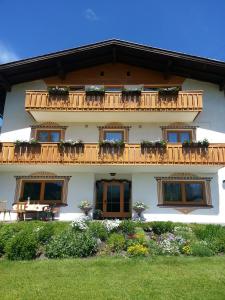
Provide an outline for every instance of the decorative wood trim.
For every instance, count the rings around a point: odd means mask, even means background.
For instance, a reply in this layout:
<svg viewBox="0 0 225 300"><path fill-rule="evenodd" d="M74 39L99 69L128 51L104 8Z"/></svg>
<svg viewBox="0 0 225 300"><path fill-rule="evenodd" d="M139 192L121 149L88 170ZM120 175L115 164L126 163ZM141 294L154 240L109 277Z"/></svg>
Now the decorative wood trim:
<svg viewBox="0 0 225 300"><path fill-rule="evenodd" d="M41 131L56 131L60 133L60 139L63 140L65 139L65 132L67 128L67 126L62 126L55 123L43 123L45 124L32 125L31 128L31 139L37 139L38 141L38 132Z"/></svg>
<svg viewBox="0 0 225 300"><path fill-rule="evenodd" d="M177 123L173 125L161 126L160 126L162 130L162 136L163 140L168 140L167 136L168 132L190 132L191 134L191 141L196 141L196 128L199 126L195 126L180 124Z"/></svg>
<svg viewBox="0 0 225 300"><path fill-rule="evenodd" d="M212 178L208 177L201 177L190 175L189 176L183 177L178 176L174 177L170 176L171 177L154 177L157 181L158 204L158 206L165 207L174 207L174 208L182 206L187 207L201 207L212 206L210 182ZM184 192L184 184L187 183L195 183L196 182L202 183L203 187L203 201L200 203L188 203L184 201L185 197ZM166 183L167 182L176 182L181 183L181 188L182 198L180 202L175 202L165 203L164 200L164 183Z"/></svg>
<svg viewBox="0 0 225 300"><path fill-rule="evenodd" d="M129 128L130 130L131 126L129 126L113 125L107 125L103 126L98 126L99 132L99 141L100 141L104 140L105 132L110 131L114 131L118 132L119 131L123 132L123 139L125 143L128 143L129 141Z"/></svg>
<svg viewBox="0 0 225 300"><path fill-rule="evenodd" d="M60 176L52 175L46 174L48 175L40 175L36 174L38 175L19 176L15 176L16 180L16 187L15 192L14 203L20 203L20 199L23 192L23 187L24 187L23 183L28 181L33 182L39 182L43 183L44 182L63 181L62 193L61 200L56 202L59 204L67 205L68 184L68 183L71 177L72 176ZM41 194L40 200L36 200L41 203L52 204L52 201L42 200L41 199L43 199L44 191L44 184L42 184L41 189Z"/></svg>

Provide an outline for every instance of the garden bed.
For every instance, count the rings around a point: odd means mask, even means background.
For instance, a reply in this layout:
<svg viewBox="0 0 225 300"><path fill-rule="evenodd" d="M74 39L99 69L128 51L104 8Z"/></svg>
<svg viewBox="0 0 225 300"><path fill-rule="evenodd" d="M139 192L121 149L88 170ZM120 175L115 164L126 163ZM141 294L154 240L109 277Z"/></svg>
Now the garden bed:
<svg viewBox="0 0 225 300"><path fill-rule="evenodd" d="M178 256L208 256L223 255L225 252L225 227L218 225L185 224L168 222L144 222L128 220L121 221L117 220L92 221L85 217L72 223L60 222L40 222L42 221L20 222L0 225L0 255L4 258L12 260L24 260L46 258L71 258L98 256L122 256L130 258L135 257Z"/></svg>

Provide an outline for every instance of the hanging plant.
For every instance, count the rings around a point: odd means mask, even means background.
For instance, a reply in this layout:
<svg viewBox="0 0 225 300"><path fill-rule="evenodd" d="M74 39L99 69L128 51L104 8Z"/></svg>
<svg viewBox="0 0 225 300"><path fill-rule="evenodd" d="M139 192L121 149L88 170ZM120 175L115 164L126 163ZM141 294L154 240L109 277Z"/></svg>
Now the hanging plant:
<svg viewBox="0 0 225 300"><path fill-rule="evenodd" d="M38 140L34 139L32 139L28 141L26 140L16 140L15 142L15 146L19 147L20 146L31 146L40 145Z"/></svg>
<svg viewBox="0 0 225 300"><path fill-rule="evenodd" d="M159 88L158 91L158 95L161 96L177 96L180 90L180 87L169 87L165 88Z"/></svg>
<svg viewBox="0 0 225 300"><path fill-rule="evenodd" d="M143 140L140 144L141 146L141 148L154 148L165 149L167 145L167 142L164 140L152 141Z"/></svg>
<svg viewBox="0 0 225 300"><path fill-rule="evenodd" d="M123 140L118 141L110 140L103 140L99 142L99 146L101 147L110 148L124 148L125 146L125 144Z"/></svg>
<svg viewBox="0 0 225 300"><path fill-rule="evenodd" d="M142 92L142 89L144 89L140 86L136 87L138 86L131 86L129 87L127 86L122 89L122 94L125 95L135 95L140 96Z"/></svg>
<svg viewBox="0 0 225 300"><path fill-rule="evenodd" d="M105 88L102 86L93 85L85 87L85 91L87 96L91 96L94 95L92 96L104 95L105 93Z"/></svg>
<svg viewBox="0 0 225 300"><path fill-rule="evenodd" d="M61 87L55 86L57 87L49 87L48 90L49 95L56 96L67 96L69 93L69 88L67 87Z"/></svg>
<svg viewBox="0 0 225 300"><path fill-rule="evenodd" d="M185 141L182 143L182 147L187 148L208 148L209 144L209 142L206 138L201 141L193 142L194 141L189 142L191 141Z"/></svg>
<svg viewBox="0 0 225 300"><path fill-rule="evenodd" d="M79 139L77 140L61 140L59 145L61 148L66 147L83 147L84 145L83 141Z"/></svg>

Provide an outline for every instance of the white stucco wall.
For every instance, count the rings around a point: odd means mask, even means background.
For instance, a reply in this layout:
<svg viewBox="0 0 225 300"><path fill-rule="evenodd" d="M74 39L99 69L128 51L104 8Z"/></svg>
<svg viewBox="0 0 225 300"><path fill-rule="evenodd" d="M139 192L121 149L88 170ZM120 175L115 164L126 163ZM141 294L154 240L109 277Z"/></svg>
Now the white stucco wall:
<svg viewBox="0 0 225 300"><path fill-rule="evenodd" d="M171 173L134 173L124 170L122 174L116 175L119 177L132 180L132 201L144 201L150 208L144 216L149 220L167 220L189 222L202 222L225 223L225 192L222 182L225 178L225 167L217 173L203 175L213 177L211 184L213 207L212 209L197 209L189 214L185 215L172 208L161 208L157 207L157 188L155 176L167 176L173 172L173 168L171 165ZM225 143L225 101L224 92L219 91L218 85L188 79L183 83L183 90L204 90L203 103L203 111L192 124L198 126L197 133L197 139L208 138L209 142L221 143ZM25 100L25 90L34 89L45 89L46 87L43 81L36 81L28 83L20 84L13 87L11 92L8 93L5 106L3 123L0 138L1 141L14 141L18 139L28 140L30 137L30 126L36 123L29 114L25 112L24 106ZM102 178L107 179L111 170L110 166L107 172L96 174L92 171L85 173L78 173L69 171L62 174L72 176L69 183L68 200L68 207L62 208L60 218L63 220L70 220L80 215L79 209L77 207L82 200L94 201L94 188L96 180ZM135 124L131 122L125 125L131 126L129 133L129 143L138 143L144 139L155 140L161 138L161 125L167 125L166 120L164 122ZM75 139L79 138L86 142L97 142L99 137L98 125L105 125L100 122L80 124L62 122L61 124L68 126L66 133L66 139ZM2 167L0 174L0 182L1 200L7 200L9 208L14 200L15 188L15 175L27 175L27 172L9 172ZM57 175L62 175L58 171ZM47 167L45 171L49 171Z"/></svg>

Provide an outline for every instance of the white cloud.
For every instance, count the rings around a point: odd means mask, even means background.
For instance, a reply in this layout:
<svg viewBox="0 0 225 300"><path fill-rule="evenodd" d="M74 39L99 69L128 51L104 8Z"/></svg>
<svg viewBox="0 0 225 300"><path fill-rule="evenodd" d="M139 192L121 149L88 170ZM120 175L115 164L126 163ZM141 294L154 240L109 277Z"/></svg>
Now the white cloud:
<svg viewBox="0 0 225 300"><path fill-rule="evenodd" d="M2 42L0 40L0 64L8 63L9 62L19 60L19 58L17 54L8 46L7 46Z"/></svg>
<svg viewBox="0 0 225 300"><path fill-rule="evenodd" d="M89 8L85 10L85 18L90 21L95 21L99 20L99 19L95 12L90 8Z"/></svg>

